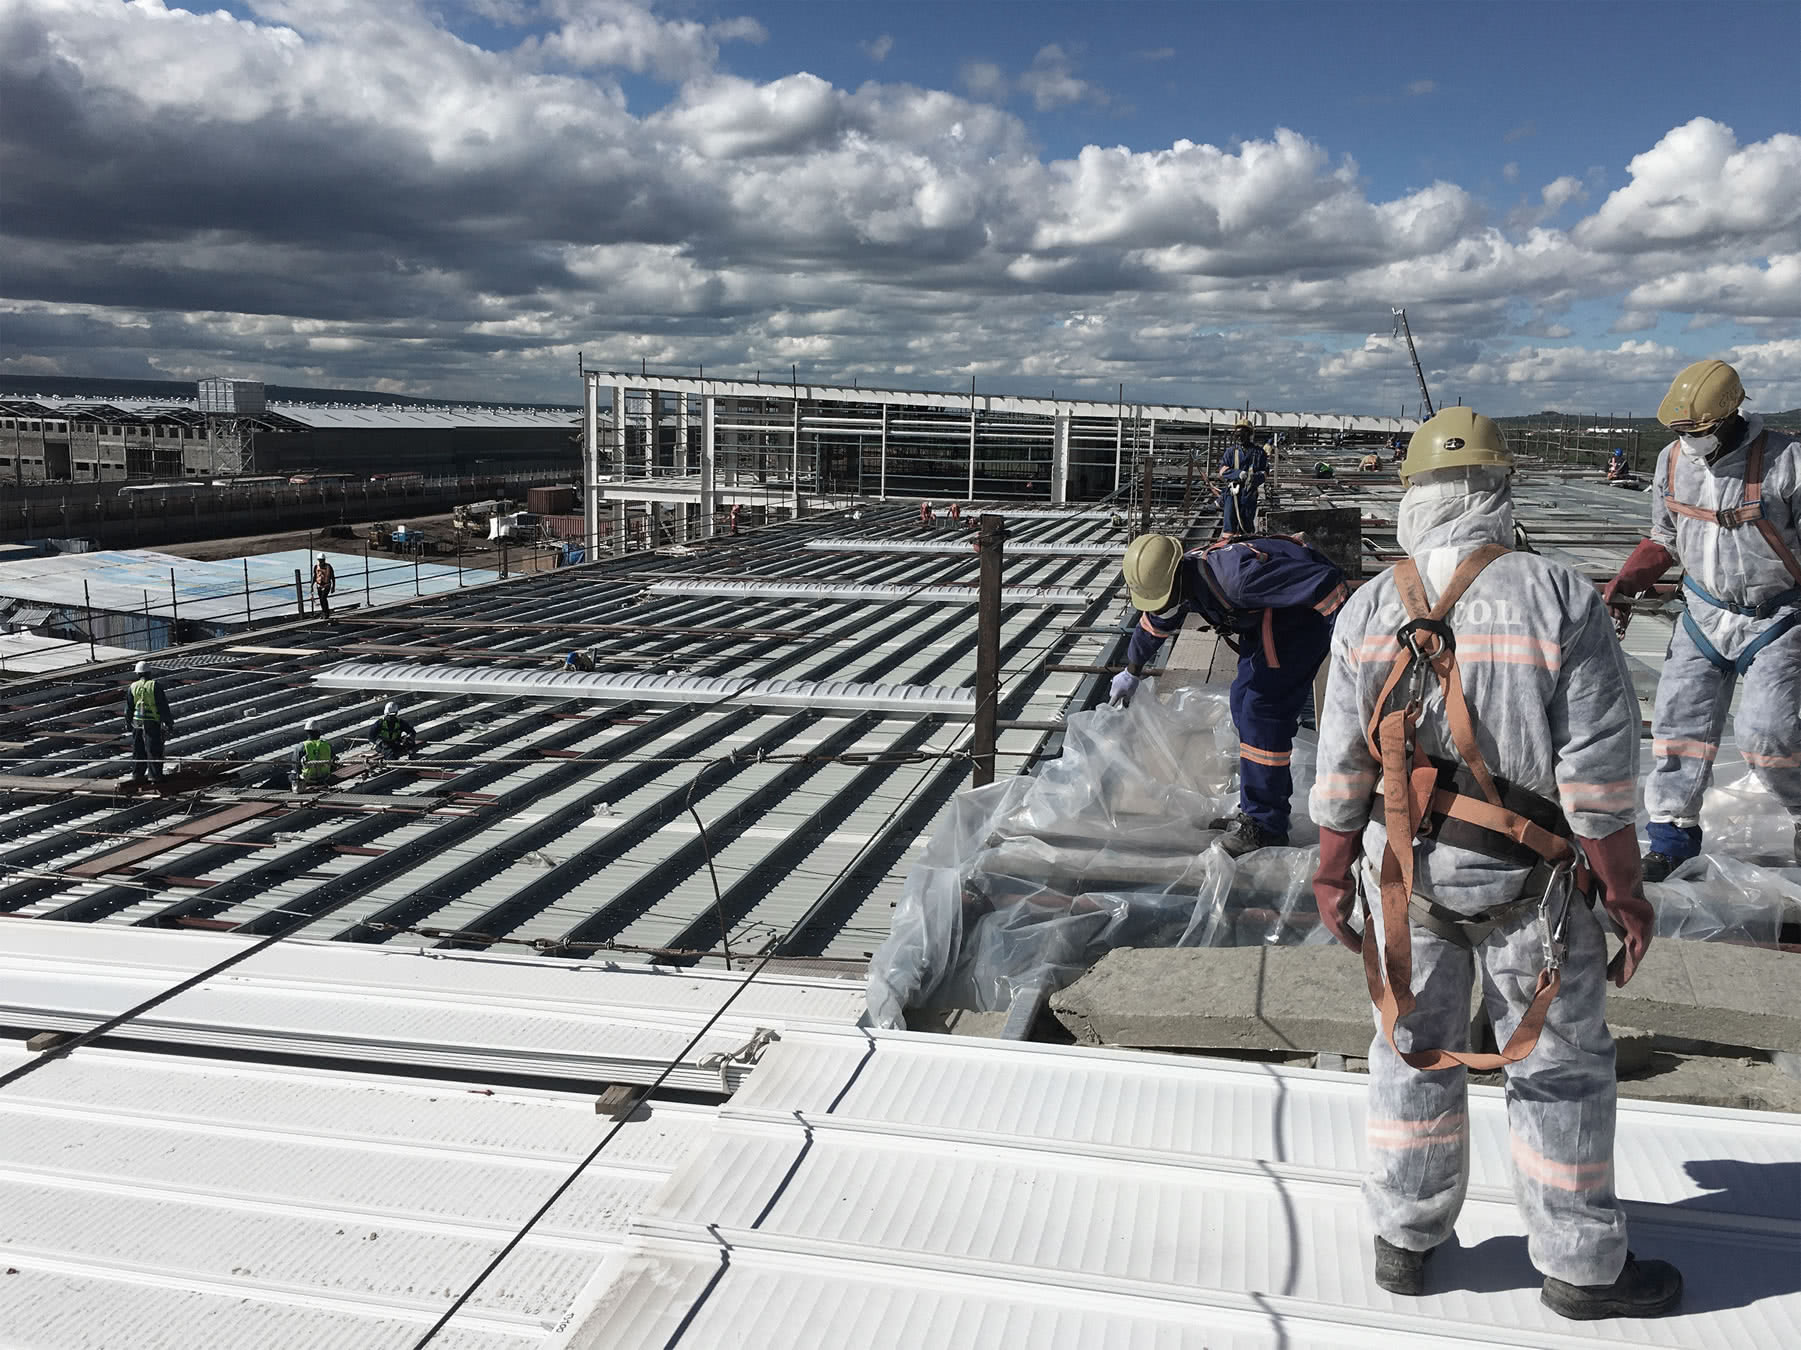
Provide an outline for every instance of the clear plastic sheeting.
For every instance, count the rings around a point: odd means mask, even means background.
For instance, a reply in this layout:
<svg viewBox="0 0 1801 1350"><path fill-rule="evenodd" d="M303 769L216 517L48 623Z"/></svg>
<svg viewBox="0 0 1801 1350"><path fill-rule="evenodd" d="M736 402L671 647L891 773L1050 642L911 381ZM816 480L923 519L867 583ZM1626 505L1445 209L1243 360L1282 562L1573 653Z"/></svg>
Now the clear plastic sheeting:
<svg viewBox="0 0 1801 1350"><path fill-rule="evenodd" d="M1128 708L1101 707L1069 718L1062 755L1035 774L959 793L908 879L889 936L871 960L868 994L872 1022L899 1028L909 1007L1007 1011L1020 994L1055 992L1080 976L1114 947L1213 947L1330 942L1314 913L1311 890L1319 833L1304 812L1316 765L1315 738L1304 730L1295 742L1291 847L1262 849L1235 860L1216 847L1207 823L1236 809L1238 745L1222 687L1183 687L1162 698L1148 681ZM1801 870L1792 863L1794 823L1755 778L1747 773L1711 788L1703 810L1706 852L1645 892L1657 911L1659 936L1774 944L1801 919Z"/></svg>
<svg viewBox="0 0 1801 1350"><path fill-rule="evenodd" d="M1700 819L1705 843L1702 855L1681 865L1662 883L1648 884L1645 891L1657 912L1658 936L1773 944L1780 940L1782 925L1801 922L1801 869L1795 865L1794 847L1796 823L1749 769L1741 769L1737 777L1713 785L1706 794Z"/></svg>
<svg viewBox="0 0 1801 1350"><path fill-rule="evenodd" d="M1062 755L1035 776L1017 777L961 793L909 876L889 937L871 960L870 1015L877 1026L900 1027L909 1006L1005 1010L1021 992L1052 992L1068 984L1114 947L1225 945L1302 941L1315 926L1309 885L1317 854L1308 846L1265 849L1237 861L1211 845L1219 836L1207 823L1235 810L1238 748L1223 689L1183 688L1162 700L1148 681L1127 708L1103 707L1069 718ZM1303 803L1313 777L1314 749L1310 735L1295 747L1295 801ZM1297 814L1296 844L1317 840L1317 830Z"/></svg>

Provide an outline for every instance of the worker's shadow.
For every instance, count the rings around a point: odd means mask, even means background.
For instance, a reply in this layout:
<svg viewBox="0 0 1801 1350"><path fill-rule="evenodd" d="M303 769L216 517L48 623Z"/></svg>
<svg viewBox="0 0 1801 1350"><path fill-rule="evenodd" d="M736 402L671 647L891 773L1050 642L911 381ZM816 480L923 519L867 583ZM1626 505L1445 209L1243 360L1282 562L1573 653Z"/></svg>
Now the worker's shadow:
<svg viewBox="0 0 1801 1350"><path fill-rule="evenodd" d="M1801 1292L1801 1239L1791 1229L1801 1218L1801 1162L1757 1163L1731 1159L1693 1160L1684 1166L1693 1184L1710 1193L1651 1209L1655 1211L1700 1210L1725 1219L1732 1215L1751 1216L1737 1232L1696 1227L1677 1237L1672 1227L1653 1225L1642 1207L1638 1212L1648 1222L1635 1234L1629 1217L1629 1236L1635 1256L1672 1261L1684 1274L1684 1295L1678 1315L1696 1315L1742 1307ZM1464 1248L1454 1237L1441 1251L1428 1278L1433 1291L1463 1290L1477 1293L1536 1287L1543 1279L1530 1262L1525 1237L1507 1235ZM1764 1220L1774 1220L1791 1231L1759 1232Z"/></svg>

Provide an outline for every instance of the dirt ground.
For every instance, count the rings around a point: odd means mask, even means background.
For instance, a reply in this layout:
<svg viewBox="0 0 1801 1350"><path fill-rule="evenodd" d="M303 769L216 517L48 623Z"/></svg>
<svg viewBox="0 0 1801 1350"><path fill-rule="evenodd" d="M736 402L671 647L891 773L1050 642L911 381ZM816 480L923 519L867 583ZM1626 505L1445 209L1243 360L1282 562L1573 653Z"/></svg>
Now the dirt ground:
<svg viewBox="0 0 1801 1350"><path fill-rule="evenodd" d="M311 549L360 554L367 536L368 525L351 526L355 533L353 538L336 537L323 530L302 531L161 545L155 551L198 560L223 560L293 549ZM455 538L451 514L393 520L392 524L418 528L433 536L446 539ZM466 562L498 552L485 540L466 540L463 556ZM433 555L429 561L442 562L443 558Z"/></svg>

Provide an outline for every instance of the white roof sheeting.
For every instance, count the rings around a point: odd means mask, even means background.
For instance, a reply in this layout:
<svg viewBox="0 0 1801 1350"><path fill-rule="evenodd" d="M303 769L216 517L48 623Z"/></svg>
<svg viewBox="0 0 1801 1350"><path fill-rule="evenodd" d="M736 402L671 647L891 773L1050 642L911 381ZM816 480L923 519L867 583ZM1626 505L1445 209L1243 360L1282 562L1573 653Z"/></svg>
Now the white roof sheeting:
<svg viewBox="0 0 1801 1350"><path fill-rule="evenodd" d="M1685 1312L1659 1321L1570 1323L1543 1309L1510 1192L1505 1103L1500 1089L1471 1088L1472 1180L1458 1239L1434 1261L1428 1297L1397 1300L1373 1286L1363 1201L1365 1077L1230 1062L896 1033L791 1037L770 1049L748 1084L722 1109L716 1133L640 1214L614 1280L570 1342L571 1350L744 1346L902 1348L1055 1347L1059 1350L1630 1344L1704 1348L1801 1343L1801 1117L1622 1101L1615 1168L1640 1254L1675 1260L1689 1280Z"/></svg>
<svg viewBox="0 0 1801 1350"><path fill-rule="evenodd" d="M532 957L511 960L478 954L449 959L371 945L288 940L109 1032L114 1039L336 1058L387 1065L399 1071L435 1070L647 1083L682 1049L740 981L738 975ZM84 1031L250 945L247 937L57 923L9 924L7 946L0 954L0 1024L40 1029ZM744 1046L759 1030L853 1024L864 1009L861 983L785 975L759 979L712 1028L670 1080L671 1086L717 1092L741 1079L745 1063L708 1061Z"/></svg>
<svg viewBox="0 0 1801 1350"><path fill-rule="evenodd" d="M412 1345L612 1124L586 1095L85 1049L0 1091L1 1344L33 1350L249 1350L397 1350ZM443 1350L529 1350L561 1341L554 1329L608 1255L616 1251L629 1218L706 1137L712 1108L659 1102L637 1110L609 1147L433 1344ZM0 1073L32 1058L16 1043L0 1043Z"/></svg>

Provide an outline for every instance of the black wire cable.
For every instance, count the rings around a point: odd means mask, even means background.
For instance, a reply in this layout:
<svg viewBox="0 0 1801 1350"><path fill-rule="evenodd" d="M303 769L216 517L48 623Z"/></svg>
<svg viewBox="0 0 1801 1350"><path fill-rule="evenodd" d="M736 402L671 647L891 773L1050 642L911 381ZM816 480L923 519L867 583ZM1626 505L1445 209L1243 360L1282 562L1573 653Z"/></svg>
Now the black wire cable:
<svg viewBox="0 0 1801 1350"><path fill-rule="evenodd" d="M544 1202L512 1236L426 1332L413 1345L411 1350L423 1350L468 1302L483 1283L493 1274L573 1185L630 1120L630 1112L621 1116ZM800 927L799 919L780 940L773 943L734 990L640 1094L640 1103L656 1092L739 997L746 991ZM918 792L944 755L938 756L896 805L885 822L839 873L840 878L850 871L903 807ZM973 713L965 727L974 725Z"/></svg>

